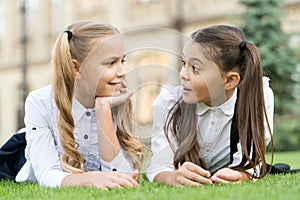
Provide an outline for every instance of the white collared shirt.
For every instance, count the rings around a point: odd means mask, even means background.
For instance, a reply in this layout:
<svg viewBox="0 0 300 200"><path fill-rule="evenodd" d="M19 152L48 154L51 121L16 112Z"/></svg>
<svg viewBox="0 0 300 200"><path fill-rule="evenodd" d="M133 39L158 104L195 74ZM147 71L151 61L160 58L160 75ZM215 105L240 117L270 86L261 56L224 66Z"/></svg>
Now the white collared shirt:
<svg viewBox="0 0 300 200"><path fill-rule="evenodd" d="M200 147L200 151L207 165L207 169L212 173L223 167L238 165L241 161L242 157L242 152L240 142L237 146L238 150L233 156L233 162L230 166L230 136L232 119L234 112L234 108L237 96L235 91L232 97L223 104L216 107L210 107L202 103L197 103L196 115L198 115L198 129L200 130L197 139L198 143ZM174 87L168 85L163 87L160 94L155 101L153 105L153 122L151 148L153 154L149 168L147 170L147 177L151 182L157 174L164 171L173 171L174 169L173 162L174 154L165 136L163 129L166 118L169 111L182 94L182 86ZM263 85L264 95L268 119L272 133L273 125L274 99L273 92L269 86L269 78L263 76ZM265 132L266 144L269 144L271 137L265 121ZM177 143L171 133L169 131L168 135L175 148L177 148Z"/></svg>
<svg viewBox="0 0 300 200"><path fill-rule="evenodd" d="M63 171L60 160L62 152L57 125L56 114L57 108L53 98L51 84L38 90L31 92L26 100L25 107L26 116L25 114L26 135L27 145L25 151L26 162L19 172L16 177L16 182L31 181L37 181L41 186L60 187L62 180L68 173ZM79 151L82 155L84 159L84 171L109 171L113 169L123 172L132 172L133 168L132 163L122 148L116 157L109 163L101 159L98 152L98 139L96 114L94 109L87 109L80 104L74 97L73 102L72 113L75 125L74 132L74 136L79 145ZM115 127L116 129L116 123L114 122Z"/></svg>

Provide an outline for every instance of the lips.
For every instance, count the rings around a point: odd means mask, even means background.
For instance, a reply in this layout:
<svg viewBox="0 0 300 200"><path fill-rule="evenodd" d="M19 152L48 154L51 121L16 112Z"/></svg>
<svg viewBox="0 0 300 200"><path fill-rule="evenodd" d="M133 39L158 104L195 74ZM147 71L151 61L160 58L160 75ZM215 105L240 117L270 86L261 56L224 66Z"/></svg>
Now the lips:
<svg viewBox="0 0 300 200"><path fill-rule="evenodd" d="M109 85L116 85L120 84L121 86L121 82L108 82Z"/></svg>
<svg viewBox="0 0 300 200"><path fill-rule="evenodd" d="M189 88L182 84L183 90L186 91L191 91L193 90Z"/></svg>

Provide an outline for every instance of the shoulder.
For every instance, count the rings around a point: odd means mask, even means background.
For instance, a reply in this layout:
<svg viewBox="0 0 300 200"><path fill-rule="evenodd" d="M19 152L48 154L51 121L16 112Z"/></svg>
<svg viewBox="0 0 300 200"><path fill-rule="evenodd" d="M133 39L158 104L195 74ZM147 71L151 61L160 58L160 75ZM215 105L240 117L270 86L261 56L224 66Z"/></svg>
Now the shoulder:
<svg viewBox="0 0 300 200"><path fill-rule="evenodd" d="M47 86L40 88L36 90L31 91L28 96L27 98L30 99L50 99L48 98L52 97L52 85L47 85Z"/></svg>
<svg viewBox="0 0 300 200"><path fill-rule="evenodd" d="M161 91L160 93L155 100L153 104L155 106L162 106L165 108L169 107L170 105L172 106L178 101L182 94L181 92L182 88L181 86L173 86L170 84L166 84L168 85L164 85L161 89Z"/></svg>
<svg viewBox="0 0 300 200"><path fill-rule="evenodd" d="M48 85L46 86L36 90L31 91L28 95L26 100L26 104L35 104L36 106L41 105L49 105L51 104L53 99L52 90L52 85Z"/></svg>
<svg viewBox="0 0 300 200"><path fill-rule="evenodd" d="M264 76L263 79L263 88L264 96L266 107L268 107L273 106L274 102L274 95L273 91L270 86L269 81L270 83L270 79L269 78Z"/></svg>
<svg viewBox="0 0 300 200"><path fill-rule="evenodd" d="M270 78L265 76L263 78L263 89L265 97L268 96L273 96L273 91L270 86Z"/></svg>

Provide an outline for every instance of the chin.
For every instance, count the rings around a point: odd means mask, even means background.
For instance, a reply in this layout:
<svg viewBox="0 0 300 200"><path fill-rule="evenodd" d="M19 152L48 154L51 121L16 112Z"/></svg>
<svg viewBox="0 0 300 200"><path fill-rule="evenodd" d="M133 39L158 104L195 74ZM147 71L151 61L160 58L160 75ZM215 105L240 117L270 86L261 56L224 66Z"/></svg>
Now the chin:
<svg viewBox="0 0 300 200"><path fill-rule="evenodd" d="M184 95L183 96L183 101L187 104L194 104L198 103L197 99L194 97L188 97Z"/></svg>

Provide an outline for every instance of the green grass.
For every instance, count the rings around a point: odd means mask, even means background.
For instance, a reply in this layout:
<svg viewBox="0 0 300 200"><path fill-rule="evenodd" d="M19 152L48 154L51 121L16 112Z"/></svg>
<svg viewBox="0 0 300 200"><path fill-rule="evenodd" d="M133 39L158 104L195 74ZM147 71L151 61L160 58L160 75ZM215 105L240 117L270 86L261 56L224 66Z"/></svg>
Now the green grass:
<svg viewBox="0 0 300 200"><path fill-rule="evenodd" d="M105 191L103 190L92 188L45 188L33 183L25 183L19 184L9 181L0 181L0 199L10 200L27 199L33 200L36 199L42 200L43 199L63 200L92 199L153 199L199 199L203 200L208 199L231 199L256 200L260 199L269 200L279 200L284 199L293 200L300 199L300 173L297 174L287 175L269 175L262 179L254 182L245 182L241 184L233 185L217 185L198 187L189 187L177 188L155 183L150 183L146 181L140 182L140 187L136 188L129 188ZM284 162L290 164L294 168L300 168L300 152L287 152L283 153L275 153L274 163Z"/></svg>

